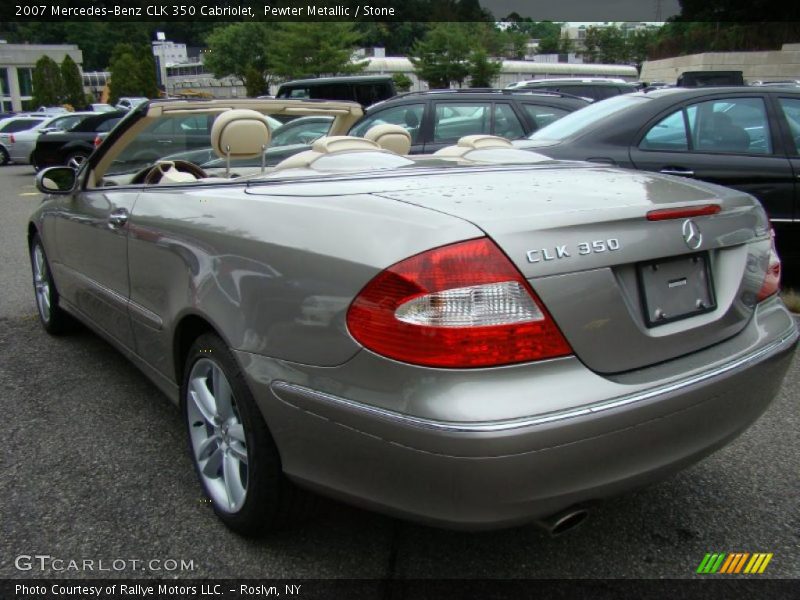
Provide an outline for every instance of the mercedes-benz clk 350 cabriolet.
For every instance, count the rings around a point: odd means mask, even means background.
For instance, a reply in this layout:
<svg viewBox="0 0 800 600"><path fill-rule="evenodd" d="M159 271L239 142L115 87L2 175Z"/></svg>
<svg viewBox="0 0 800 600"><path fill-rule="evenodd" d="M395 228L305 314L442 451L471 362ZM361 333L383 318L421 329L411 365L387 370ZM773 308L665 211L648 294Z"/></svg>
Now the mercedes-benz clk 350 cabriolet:
<svg viewBox="0 0 800 600"><path fill-rule="evenodd" d="M356 103L279 100L155 101L132 111L77 171L63 166L39 173L38 188L48 195L30 219L28 234L39 317L48 333L64 332L76 318L109 340L181 407L199 480L219 517L236 531L254 535L285 523L306 488L383 512L445 526L478 529L535 521L558 533L577 523L595 501L664 477L700 459L734 439L764 411L779 389L797 343L798 329L778 296L780 267L764 210L750 195L709 184L585 163L564 163L514 148L503 138L475 134L431 155L408 158L409 136L399 125L380 124L360 138L341 136L362 113ZM272 167L263 166L271 135L265 116L333 116L330 135ZM186 139L209 136L202 166L190 161Z"/></svg>

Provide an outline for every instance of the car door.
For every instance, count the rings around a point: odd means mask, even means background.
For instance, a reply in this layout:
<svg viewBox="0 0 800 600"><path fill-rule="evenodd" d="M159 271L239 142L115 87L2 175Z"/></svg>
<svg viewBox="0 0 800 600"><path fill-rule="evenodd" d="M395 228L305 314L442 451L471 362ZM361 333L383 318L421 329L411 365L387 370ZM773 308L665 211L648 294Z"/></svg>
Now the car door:
<svg viewBox="0 0 800 600"><path fill-rule="evenodd" d="M129 285L127 255L128 232L126 223L138 195L136 190L81 189L70 196L63 196L55 226L56 251L53 267L61 296L103 330L128 348L133 348L133 337L128 313Z"/></svg>
<svg viewBox="0 0 800 600"><path fill-rule="evenodd" d="M647 125L639 137L635 138L629 151L631 160L635 168L694 178L739 189L752 194L760 200L772 219L792 219L794 199L794 184L791 164L786 156L775 116L762 95L749 94L708 99L675 107L661 114Z"/></svg>
<svg viewBox="0 0 800 600"><path fill-rule="evenodd" d="M787 154L791 165L794 177L794 209L792 217L792 222L800 222L800 95L792 97L779 97L775 98L779 115L782 119L782 127L784 131L784 139L786 139Z"/></svg>

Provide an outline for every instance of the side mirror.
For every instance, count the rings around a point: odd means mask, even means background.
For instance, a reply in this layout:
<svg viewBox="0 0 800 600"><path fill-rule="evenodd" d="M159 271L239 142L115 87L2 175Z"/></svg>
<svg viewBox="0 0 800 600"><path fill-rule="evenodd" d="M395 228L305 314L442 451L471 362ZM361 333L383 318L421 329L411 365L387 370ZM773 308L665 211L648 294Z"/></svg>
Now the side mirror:
<svg viewBox="0 0 800 600"><path fill-rule="evenodd" d="M36 185L38 190L46 194L58 194L65 195L70 193L74 190L77 179L77 175L76 170L71 167L61 166L57 166L44 169L37 174L36 179Z"/></svg>

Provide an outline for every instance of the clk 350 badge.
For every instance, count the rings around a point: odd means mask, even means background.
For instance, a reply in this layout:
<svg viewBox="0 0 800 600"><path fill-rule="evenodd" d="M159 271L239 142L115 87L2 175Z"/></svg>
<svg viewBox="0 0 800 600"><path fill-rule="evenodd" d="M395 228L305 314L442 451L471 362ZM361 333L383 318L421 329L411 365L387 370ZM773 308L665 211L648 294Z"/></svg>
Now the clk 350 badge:
<svg viewBox="0 0 800 600"><path fill-rule="evenodd" d="M573 254L567 245L558 245L552 248L545 248L526 251L527 259L530 263L534 263L572 257ZM575 246L576 250L572 251L577 255L585 255L619 250L622 246L617 238L611 238L606 240L597 240L579 243Z"/></svg>

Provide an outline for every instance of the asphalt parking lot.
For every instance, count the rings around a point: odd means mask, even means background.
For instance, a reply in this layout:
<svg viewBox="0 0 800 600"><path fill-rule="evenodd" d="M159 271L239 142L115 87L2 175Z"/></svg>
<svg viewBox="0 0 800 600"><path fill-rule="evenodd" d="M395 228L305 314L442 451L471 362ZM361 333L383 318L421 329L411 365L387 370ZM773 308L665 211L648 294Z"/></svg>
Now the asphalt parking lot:
<svg viewBox="0 0 800 600"><path fill-rule="evenodd" d="M707 552L767 552L775 554L763 577L800 578L800 410L800 354L796 358L778 398L758 422L736 441L701 463L664 482L603 503L580 528L554 539L533 526L486 533L449 532L408 523L327 501L316 517L299 527L256 541L241 539L224 528L203 501L187 454L180 414L147 379L109 345L87 331L55 339L42 332L35 315L25 240L25 221L39 201L30 166L0 167L0 412L0 436L4 447L0 455L0 578L33 576L84 577L92 573L45 569L17 570L17 556L40 554L65 560L160 560L161 569L123 570L102 575L149 577L356 578L690 578ZM190 562L192 568L165 571L167 560Z"/></svg>

